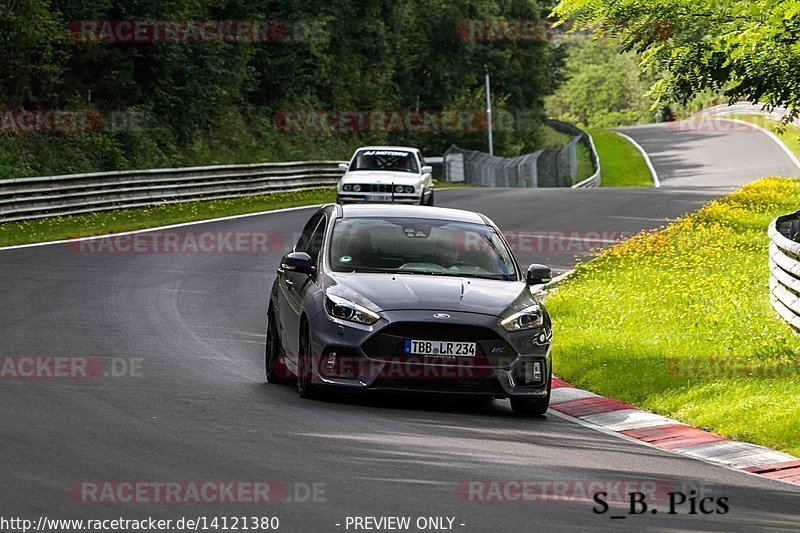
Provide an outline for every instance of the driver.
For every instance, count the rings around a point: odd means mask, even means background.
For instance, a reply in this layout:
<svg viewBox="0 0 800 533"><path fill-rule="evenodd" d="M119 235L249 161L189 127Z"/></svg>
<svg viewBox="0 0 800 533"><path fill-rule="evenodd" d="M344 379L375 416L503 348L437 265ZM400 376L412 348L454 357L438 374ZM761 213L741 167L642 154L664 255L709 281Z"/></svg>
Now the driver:
<svg viewBox="0 0 800 533"><path fill-rule="evenodd" d="M367 229L362 227L349 228L346 234L341 236L340 239L339 261L350 266L367 267L373 266L374 256L374 251L372 245L371 235Z"/></svg>
<svg viewBox="0 0 800 533"><path fill-rule="evenodd" d="M435 256L436 263L445 268L452 268L458 261L459 257L459 253L454 247L452 242L448 239L439 239L437 242L434 254Z"/></svg>

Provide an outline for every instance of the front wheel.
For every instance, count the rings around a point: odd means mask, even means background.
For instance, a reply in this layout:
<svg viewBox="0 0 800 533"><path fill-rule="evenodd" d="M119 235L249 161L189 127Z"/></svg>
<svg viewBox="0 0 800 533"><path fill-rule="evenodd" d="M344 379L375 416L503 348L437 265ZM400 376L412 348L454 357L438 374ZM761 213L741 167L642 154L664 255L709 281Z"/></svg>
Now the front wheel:
<svg viewBox="0 0 800 533"><path fill-rule="evenodd" d="M318 395L318 389L312 384L312 376L313 366L310 351L310 332L307 324L304 324L301 330L300 345L298 356L297 389L301 398L308 399L315 399Z"/></svg>
<svg viewBox="0 0 800 533"><path fill-rule="evenodd" d="M547 396L543 398L510 398L512 409L515 415L524 417L541 416L545 414L549 408L550 396L549 391Z"/></svg>
<svg viewBox="0 0 800 533"><path fill-rule="evenodd" d="M287 374L285 367L281 361L280 354L281 345L276 321L274 312L271 306L268 312L268 317L265 352L265 373L266 381L271 384L283 383Z"/></svg>
<svg viewBox="0 0 800 533"><path fill-rule="evenodd" d="M423 204L429 206L434 206L434 191L431 191L429 195L428 200Z"/></svg>

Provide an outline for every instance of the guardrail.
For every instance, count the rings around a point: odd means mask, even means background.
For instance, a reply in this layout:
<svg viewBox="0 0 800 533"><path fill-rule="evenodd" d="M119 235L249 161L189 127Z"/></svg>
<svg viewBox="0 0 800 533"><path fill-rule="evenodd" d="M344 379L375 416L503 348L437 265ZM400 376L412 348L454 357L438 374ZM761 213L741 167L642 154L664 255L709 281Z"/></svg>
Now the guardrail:
<svg viewBox="0 0 800 533"><path fill-rule="evenodd" d="M759 115L779 121L783 120L789 113L788 109L784 107L777 107L770 111L764 111L764 104L759 103L755 104L744 102L740 102L730 105L724 104L713 106L700 111L686 118L686 120L722 117L733 114L746 115ZM800 118L792 120L795 125L800 125Z"/></svg>
<svg viewBox="0 0 800 533"><path fill-rule="evenodd" d="M593 139L589 133L579 128L573 124L557 120L551 119L546 121L550 126L558 131L577 137L579 142L587 148L590 154L590 158L595 172L589 177L571 186L571 188L590 188L599 187L601 183L601 167L599 155L594 144ZM573 149L573 156L576 155Z"/></svg>
<svg viewBox="0 0 800 533"><path fill-rule="evenodd" d="M599 155L594 144L592 136L588 132L584 132L586 136L590 150L590 156L592 159L595 170L596 169L592 176L572 186L572 188L593 188L601 186L601 163Z"/></svg>
<svg viewBox="0 0 800 533"><path fill-rule="evenodd" d="M769 247L770 291L770 298L773 306L780 316L795 328L800 330L800 242L797 242L800 237L800 211L796 213L778 218L771 223L768 229L768 233L771 240Z"/></svg>
<svg viewBox="0 0 800 533"><path fill-rule="evenodd" d="M258 194L307 190L335 185L342 173L337 166L344 161L318 161L250 164L108 172L0 180L0 223L117 209L149 206L158 204L233 198Z"/></svg>

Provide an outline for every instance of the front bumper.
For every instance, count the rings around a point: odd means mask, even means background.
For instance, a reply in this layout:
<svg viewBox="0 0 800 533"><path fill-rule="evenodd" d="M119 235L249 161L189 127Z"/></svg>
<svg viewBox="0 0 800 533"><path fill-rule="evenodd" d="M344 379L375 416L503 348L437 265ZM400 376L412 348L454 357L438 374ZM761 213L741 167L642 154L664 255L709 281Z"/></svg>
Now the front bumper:
<svg viewBox="0 0 800 533"><path fill-rule="evenodd" d="M366 203L385 203L408 204L419 204L421 200L420 195L416 193L412 194L390 194L390 193L338 192L337 197L337 202L341 204Z"/></svg>
<svg viewBox="0 0 800 533"><path fill-rule="evenodd" d="M549 326L524 332L508 333L499 326L497 317L472 313L449 312L451 318L445 322L432 318L434 311L396 311L382 313L382 319L371 327L331 319L324 311L311 319L312 381L315 385L366 391L393 391L460 396L483 396L499 398L518 397L542 398L547 395L550 387L551 361L550 355L551 333ZM403 355L400 347L405 338L428 340L475 342L478 350L474 357L452 357L448 358Z"/></svg>

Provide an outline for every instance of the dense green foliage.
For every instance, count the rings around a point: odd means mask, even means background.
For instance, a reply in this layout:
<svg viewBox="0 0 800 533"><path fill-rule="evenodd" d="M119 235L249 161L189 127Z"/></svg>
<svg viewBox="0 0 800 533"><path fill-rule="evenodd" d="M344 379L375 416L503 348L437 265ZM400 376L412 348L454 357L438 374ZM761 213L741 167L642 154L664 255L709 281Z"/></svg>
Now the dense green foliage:
<svg viewBox="0 0 800 533"><path fill-rule="evenodd" d="M452 142L466 147L485 148L485 132L452 133L284 133L275 126L276 112L284 110L482 110L484 64L491 69L496 117L526 115L525 124L495 132L496 151L507 156L535 148L542 135L543 98L553 86L551 46L542 40L499 39L484 41L466 38L459 30L464 20L489 20L493 17L535 19L550 12L553 2L521 0L378 0L302 1L198 0L190 3L171 0L19 0L0 3L0 105L5 121L0 129L0 177L154 166L295 159L348 157L353 147L366 142L413 143L432 153L440 153ZM278 28L277 37L264 42L166 43L83 42L67 30L86 19L181 21L226 20L270 20ZM121 126L86 132L24 133L9 127L8 110L95 110L120 119Z"/></svg>
<svg viewBox="0 0 800 533"><path fill-rule="evenodd" d="M654 80L640 70L638 56L632 52L621 53L618 45L610 40L573 39L565 44L566 54L562 76L564 81L553 95L547 98L546 105L548 116L587 127L608 127L653 122L657 117L651 108L654 102L646 95Z"/></svg>
<svg viewBox="0 0 800 533"><path fill-rule="evenodd" d="M617 37L625 48L641 52L646 66L669 74L655 84L654 96L664 100L675 99L685 102L697 94L707 90L722 92L729 100L743 99L794 108L800 107L800 49L797 44L800 33L800 0L562 0L554 13L563 20L578 19L578 27L595 29L601 34Z"/></svg>

